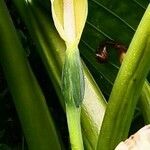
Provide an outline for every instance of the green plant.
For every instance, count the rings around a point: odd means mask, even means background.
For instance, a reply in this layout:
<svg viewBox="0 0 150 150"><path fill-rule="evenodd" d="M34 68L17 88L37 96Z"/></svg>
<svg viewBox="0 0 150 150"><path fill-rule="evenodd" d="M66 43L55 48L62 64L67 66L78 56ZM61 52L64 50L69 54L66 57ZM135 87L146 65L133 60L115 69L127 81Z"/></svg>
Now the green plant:
<svg viewBox="0 0 150 150"><path fill-rule="evenodd" d="M128 76L129 69L134 70L138 65L141 71L143 68L143 64L145 64L145 69L140 73L132 72L135 73L134 80L127 77L117 77L115 82L106 113L100 134L99 133L103 119L107 103L93 78L84 63L82 62L85 84L85 93L81 108L81 122L83 141L85 149L95 149L98 141L98 136L100 136L99 140L98 149L113 149L119 141L124 139L127 135L131 121L135 119L133 115L138 98L141 95L139 102L140 109L143 114L144 119L146 123L149 123L149 86L147 80L142 91L142 86L149 69L148 63L149 59L146 58L140 66L138 60L144 60L140 57L143 53L145 57L149 57L149 51L144 51L145 49L143 45L147 42L148 37L144 38L138 46L135 42L142 37L137 34L132 43L127 54L127 56L120 70L124 76L126 71ZM62 70L65 58L65 52L66 46L64 42L60 37L55 29L53 21L51 17L50 5L50 1L32 0L33 1L17 0L13 0L13 5L18 12L16 14L21 16L22 20L25 24L36 46L32 52L32 54L37 52L47 71L48 75L51 79L60 101L59 103L65 111L65 106L61 90L61 80ZM79 45L81 54L83 59L92 73L103 92L107 98L111 90L110 89L118 71L116 57L112 50L110 55L111 59L108 63L100 64L95 58L95 53L92 48L98 43L106 38L120 38L121 41L128 43L132 37L128 31L133 31L133 27L128 24L122 18L118 18L119 22L123 23L123 31L120 27L115 31L109 29L116 25L115 22L109 23L105 23L105 19L108 21L108 19L115 16L117 18L117 15L111 10L106 2L95 0L89 1L89 15L83 36ZM39 149L43 149L42 145L47 146L47 149L57 149L53 147L56 146L58 149L69 146L63 145L61 139L63 135L59 133L59 130L56 123L51 119L50 123L48 126L51 130L50 134L39 136L39 143L34 134L34 129L27 125L33 124L32 120L23 121L30 118L22 115L22 113L28 113L29 108L25 110L18 110L18 114L23 123L21 124L28 143L29 149ZM3 67L5 74L8 74L7 81L12 94L15 95L14 90L21 86L17 85L13 84L17 81L13 79L13 74L18 73L18 68L19 67L12 67L13 69L8 68L6 72L7 67ZM116 111L122 107L125 107L124 104L128 106L126 109L121 109L123 115L125 110L127 111L125 118L127 118L127 122L122 122L122 116L118 116L117 121L111 120L115 117L109 117L111 113ZM33 95L34 92L32 87L35 86L38 88L37 81L32 77L29 81L25 83L27 90L25 96ZM44 102L45 109L40 109L43 105L38 106L40 115L32 114L32 110L28 115L32 118L36 119L43 124L41 120L36 118L35 116L41 117L45 116L43 112L46 112L49 119L50 117L47 107ZM13 43L7 37L5 42L1 41L1 50L5 48L9 51L13 47L6 43ZM17 49L16 54L20 56L16 59L16 65L21 63L17 61L18 59L22 62L23 58L19 54L19 50L24 51L20 43ZM12 27L6 27L4 20L9 17L7 13L7 17L3 15L0 24L3 29L11 29ZM128 85L120 86L120 82L122 83L126 81L132 81L131 90L123 87ZM70 80L72 85L74 84L78 90L84 91L84 86L82 82L80 86L73 82L74 78ZM135 90L140 92L133 98L132 106L127 101L135 91ZM1 55L1 65L9 66L9 60L5 63L6 60L4 55ZM135 2L140 10L141 16L144 11L143 5ZM146 22L147 24L143 23L144 25L145 32L144 36L148 34L149 29L146 26L150 23ZM135 47L141 52L137 53L137 57L132 58ZM2 30L6 33L0 31L1 34L9 37L9 30ZM24 52L23 52L29 71L32 76L30 64L28 63ZM111 142L106 140L108 136L107 134L113 134ZM101 15L101 18L105 18L100 24L96 19ZM102 33L99 29L99 24L109 26L105 28L102 27ZM82 100L82 96L81 99L79 97L79 103L73 101L73 105L76 107ZM13 27L13 36L15 35L14 41L18 41L17 36ZM12 53L8 53L8 58L15 57L13 50ZM124 93L122 95L116 99L115 94L118 93ZM114 123L118 123L118 128L112 129ZM75 144L82 143L80 136ZM21 79L27 75L24 72L21 76L18 75ZM120 11L123 3L125 7L126 2L120 2ZM40 129L37 133L42 131L45 127L36 127ZM107 132L105 129L108 125L106 122L109 122L110 129L109 127ZM16 96L13 96L14 102L20 100L21 98L17 100ZM123 36L121 35L126 32L131 36ZM120 126L126 130L120 133ZM17 95L24 93L24 89L20 91ZM103 74L102 81L99 77L99 74ZM69 69L69 75L75 70ZM36 93L43 95L40 89ZM31 129L30 133L26 132L26 129ZM77 58L80 62L78 51L77 52ZM119 99L125 99L123 104ZM33 109L34 104L33 103L29 109ZM108 28L108 31L111 36L106 35ZM55 129L53 128L54 124L57 130L57 135ZM25 98L25 104L27 99L31 102L29 98ZM81 19L85 21L86 17L85 16ZM29 138L33 135L32 142ZM0 15L2 15L4 11L0 11ZM17 109L19 106L17 103L15 103ZM76 57L73 56L75 59L74 63L76 63ZM19 70L23 70L27 73L22 67ZM37 102L40 98L37 95ZM38 144L43 141L45 144ZM99 9L101 13L96 13ZM66 87L66 92L70 92ZM49 138L51 133L53 138ZM76 148L73 143L72 148ZM77 124L80 126L79 119ZM112 15L106 16L107 13ZM75 140L74 136L71 141ZM140 20L140 16L136 17ZM26 38L30 38L29 34ZM127 66L124 70L123 66ZM122 76L121 72L118 76ZM51 88L50 84L47 88ZM53 98L49 98L50 102ZM134 115L138 115L137 111ZM47 125L46 121L43 125ZM117 136L119 140L115 140ZM75 45L78 46L78 41ZM135 85L140 84L140 87ZM50 140L55 140L55 143ZM4 54L2 50L0 53ZM26 85L30 83L29 87ZM115 112L112 114L116 116ZM95 12L94 16L92 12ZM14 48L16 44L13 44ZM128 67L126 64L130 64ZM126 98L127 94L129 98ZM76 115L80 116L80 113ZM55 139L53 135L56 135ZM46 144L47 141L50 144ZM54 145L48 145L53 143ZM82 149L81 147L76 149ZM8 21L6 24L9 25ZM34 79L35 83L32 82ZM60 137L58 140L57 136ZM99 30L101 34L99 35ZM130 68L129 66L134 66ZM138 22L134 24L138 24ZM45 101L43 97L43 101ZM75 133L79 131L75 131ZM107 120L108 115L108 121Z"/></svg>

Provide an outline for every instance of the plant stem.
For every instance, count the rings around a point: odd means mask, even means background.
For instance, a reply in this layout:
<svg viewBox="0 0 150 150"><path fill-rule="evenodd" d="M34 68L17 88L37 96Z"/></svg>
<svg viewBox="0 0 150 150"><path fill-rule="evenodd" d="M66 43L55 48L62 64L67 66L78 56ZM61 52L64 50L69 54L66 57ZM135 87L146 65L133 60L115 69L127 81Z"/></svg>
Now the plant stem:
<svg viewBox="0 0 150 150"><path fill-rule="evenodd" d="M145 123L145 124L149 124L150 122L150 86L147 80L146 82L145 80L144 84L140 98L140 99L138 104L143 114L144 119Z"/></svg>
<svg viewBox="0 0 150 150"><path fill-rule="evenodd" d="M150 87L148 82L147 79L144 83L144 85L142 89L141 96L140 95L139 101L137 105L138 105L142 112L145 123L148 124L150 123L150 114L149 116L150 112ZM123 49L122 52L121 52L119 57L120 59L120 63L122 63L122 62L125 57L125 52Z"/></svg>
<svg viewBox="0 0 150 150"><path fill-rule="evenodd" d="M30 150L48 150L52 148L57 150L61 149L60 145L54 125L47 106L42 92L32 72L27 60L25 52L21 45L16 32L9 15L7 9L3 0L0 0L0 31L1 35L0 42L0 60L3 67L10 91L13 97L13 100L18 113L27 142L28 146Z"/></svg>
<svg viewBox="0 0 150 150"><path fill-rule="evenodd" d="M66 112L68 125L69 131L70 135L69 133L71 145L72 150L81 150L85 149L83 147L82 136L81 132L80 117L80 108L76 108L75 106L70 106L66 104Z"/></svg>
<svg viewBox="0 0 150 150"><path fill-rule="evenodd" d="M150 62L149 64L150 56L150 36L149 38L150 32L150 27L149 29L150 24L149 19L150 21L150 7L149 5L141 21L130 45L125 58L122 64L112 90L110 97L102 126L99 137L99 139L97 147L98 150L113 150L118 143L122 140L123 140L127 137L130 126L136 105L139 97L147 74L150 68Z"/></svg>
<svg viewBox="0 0 150 150"><path fill-rule="evenodd" d="M81 150L83 149L83 145L82 138L80 122L80 110L83 99L85 86L84 81L84 77L82 69L82 67L80 59L79 52L78 48L74 47L68 47L71 49L67 49L65 55L66 53L65 61L63 69L62 80L62 91L64 98L66 106L66 112L68 125L70 138L72 149L79 150L77 149Z"/></svg>

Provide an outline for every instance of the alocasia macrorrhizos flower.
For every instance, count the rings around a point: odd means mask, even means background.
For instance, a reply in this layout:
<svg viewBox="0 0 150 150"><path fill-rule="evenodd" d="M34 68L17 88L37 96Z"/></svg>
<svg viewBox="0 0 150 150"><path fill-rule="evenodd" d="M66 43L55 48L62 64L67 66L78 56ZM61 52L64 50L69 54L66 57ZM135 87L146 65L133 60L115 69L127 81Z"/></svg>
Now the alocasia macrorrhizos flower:
<svg viewBox="0 0 150 150"><path fill-rule="evenodd" d="M62 73L62 91L64 98L66 106L66 111L69 130L72 149L78 149L82 150L83 148L82 137L81 133L80 120L80 108L84 95L84 78L79 52L78 46L81 36L85 23L87 16L87 0L51 0L52 14L55 26L61 37L65 42L66 46L65 61Z"/></svg>
<svg viewBox="0 0 150 150"><path fill-rule="evenodd" d="M88 8L87 4L87 0L51 0L52 8L52 12L53 18L55 25L55 26L61 37L66 43L66 45L75 43L74 44L78 45L80 39L85 23L87 15L87 8Z"/></svg>
<svg viewBox="0 0 150 150"><path fill-rule="evenodd" d="M70 102L75 104L78 108L83 99L84 91L84 79L81 64L78 47L78 45L85 23L87 16L87 0L51 0L52 14L55 26L61 37L65 42L66 44L66 55L62 79L62 89L64 97L67 105Z"/></svg>

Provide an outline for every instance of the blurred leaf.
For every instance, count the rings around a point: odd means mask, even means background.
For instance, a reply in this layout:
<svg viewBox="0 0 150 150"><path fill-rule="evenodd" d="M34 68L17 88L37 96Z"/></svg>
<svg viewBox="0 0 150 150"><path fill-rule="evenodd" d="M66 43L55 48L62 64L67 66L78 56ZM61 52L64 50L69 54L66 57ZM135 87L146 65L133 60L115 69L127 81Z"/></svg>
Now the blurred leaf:
<svg viewBox="0 0 150 150"><path fill-rule="evenodd" d="M118 72L119 64L116 60L118 60L118 58L113 48L109 52L109 59L107 63L102 63L98 62L95 56L97 49L101 43L105 40L115 40L115 41L123 43L127 48L129 44L135 31L142 16L149 2L148 0L142 0L144 1L136 0L121 0L123 1L116 0L112 1L108 0L89 0L89 11L88 18L82 39L80 45L80 51L84 60L89 68L100 87L104 94L108 96L109 96L111 89L117 73Z"/></svg>
<svg viewBox="0 0 150 150"><path fill-rule="evenodd" d="M4 144L0 144L0 150L11 150L8 146Z"/></svg>

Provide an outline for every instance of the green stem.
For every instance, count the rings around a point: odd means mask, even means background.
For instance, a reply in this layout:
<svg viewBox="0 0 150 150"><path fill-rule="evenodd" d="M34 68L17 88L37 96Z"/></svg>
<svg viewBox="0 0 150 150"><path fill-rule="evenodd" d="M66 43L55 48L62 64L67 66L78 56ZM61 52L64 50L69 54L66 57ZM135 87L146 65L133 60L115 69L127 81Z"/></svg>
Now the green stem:
<svg viewBox="0 0 150 150"><path fill-rule="evenodd" d="M78 49L75 44L75 46L69 47L66 51L65 63L64 64L62 78L62 91L66 105L66 112L68 124L71 146L73 150L82 150L83 148L82 136L81 132L80 119L80 111L79 111L82 104L85 88L83 70L82 72L82 67Z"/></svg>
<svg viewBox="0 0 150 150"><path fill-rule="evenodd" d="M130 126L134 112L137 102L138 99L141 93L145 78L150 68L150 62L149 64L150 56L150 37L149 39L150 31L150 27L149 29L150 24L149 19L150 21L150 7L149 5L146 11L140 24L139 25L137 30L130 45L125 58L122 64L115 82L113 88L108 104L104 119L100 133L98 142L97 149L102 150L113 150L119 142L123 140L127 137Z"/></svg>
<svg viewBox="0 0 150 150"><path fill-rule="evenodd" d="M80 108L76 108L76 106L70 106L66 104L66 112L68 125L69 131L69 133L71 145L72 150L81 150L85 149L83 147L82 136L81 132L80 117Z"/></svg>
<svg viewBox="0 0 150 150"><path fill-rule="evenodd" d="M57 150L61 149L55 128L47 106L44 97L40 88L32 72L27 60L25 52L20 43L13 25L9 15L7 9L3 0L0 0L0 31L1 35L0 42L0 60L4 70L10 91L13 97L13 100L19 116L25 136L30 150L48 150L52 148Z"/></svg>
<svg viewBox="0 0 150 150"><path fill-rule="evenodd" d="M138 103L141 110L142 111L145 123L145 124L149 124L150 122L150 86L148 82L149 81L145 81L142 91L140 98L139 103Z"/></svg>
<svg viewBox="0 0 150 150"><path fill-rule="evenodd" d="M148 124L150 123L150 114L149 116L150 112L150 89L148 81L146 80L144 83L144 85L142 89L141 96L140 97L137 105L138 105L142 112L145 123ZM123 51L122 56L122 61L125 57L125 54Z"/></svg>
<svg viewBox="0 0 150 150"><path fill-rule="evenodd" d="M65 61L62 72L62 91L66 106L66 112L68 125L70 138L71 146L72 149L75 150L82 150L84 149L83 146L82 136L80 122L80 108L82 104L85 89L84 78L81 62L79 52L79 50L76 45L71 45L66 49L65 54Z"/></svg>

